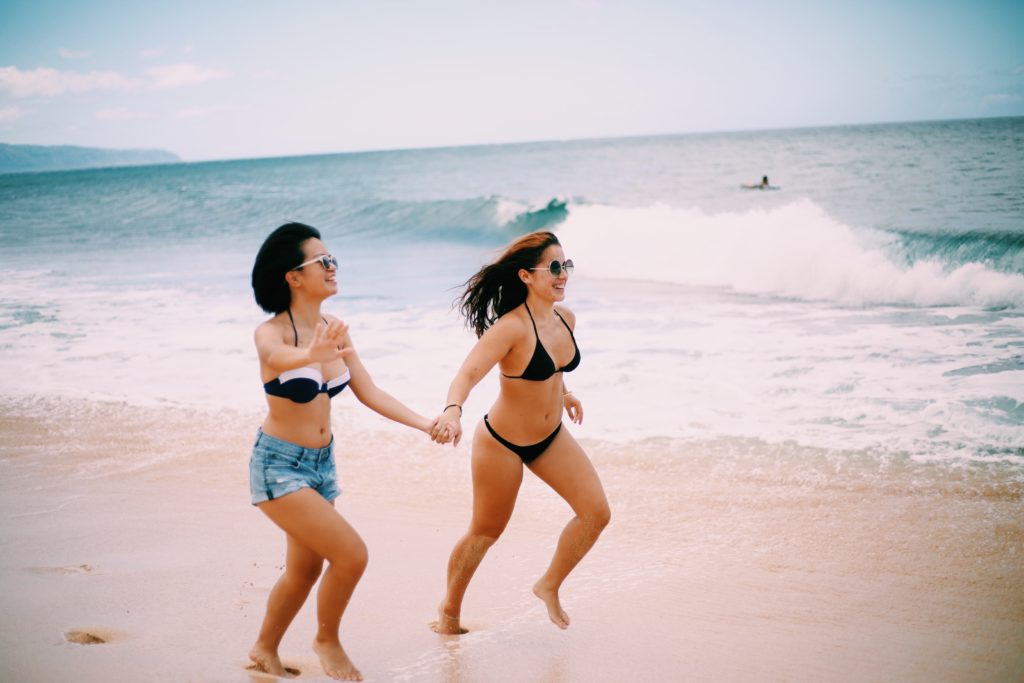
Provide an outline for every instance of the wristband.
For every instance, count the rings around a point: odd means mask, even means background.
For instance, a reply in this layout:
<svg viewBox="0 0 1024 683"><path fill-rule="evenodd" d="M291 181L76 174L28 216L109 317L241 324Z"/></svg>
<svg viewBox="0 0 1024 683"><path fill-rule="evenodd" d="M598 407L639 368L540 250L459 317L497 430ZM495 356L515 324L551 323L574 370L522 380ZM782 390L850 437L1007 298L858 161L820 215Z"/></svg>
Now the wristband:
<svg viewBox="0 0 1024 683"><path fill-rule="evenodd" d="M460 413L460 417L462 416L463 412L462 407L458 404L451 404L447 406L446 406L442 412L444 412L448 410L448 409L452 407L456 407L458 408Z"/></svg>

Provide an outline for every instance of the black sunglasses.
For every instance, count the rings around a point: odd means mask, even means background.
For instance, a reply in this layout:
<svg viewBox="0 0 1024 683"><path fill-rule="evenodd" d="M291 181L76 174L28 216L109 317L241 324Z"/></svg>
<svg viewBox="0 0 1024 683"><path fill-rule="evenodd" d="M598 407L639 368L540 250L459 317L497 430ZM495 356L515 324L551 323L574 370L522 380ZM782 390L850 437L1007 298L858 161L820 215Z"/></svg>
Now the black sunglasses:
<svg viewBox="0 0 1024 683"><path fill-rule="evenodd" d="M548 267L540 267L530 268L531 271L547 271L554 277L558 277L562 274L563 270L567 276L573 272L574 264L571 259L568 259L563 262L553 260Z"/></svg>

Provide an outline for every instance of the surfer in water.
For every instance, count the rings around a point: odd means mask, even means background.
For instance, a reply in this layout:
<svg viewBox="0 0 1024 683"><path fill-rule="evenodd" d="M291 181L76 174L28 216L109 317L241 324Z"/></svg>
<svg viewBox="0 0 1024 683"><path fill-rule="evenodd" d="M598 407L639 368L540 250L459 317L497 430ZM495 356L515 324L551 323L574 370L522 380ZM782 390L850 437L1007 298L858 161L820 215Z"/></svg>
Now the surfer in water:
<svg viewBox="0 0 1024 683"><path fill-rule="evenodd" d="M760 183L754 184L748 184L740 185L744 189L774 190L780 189L776 186L770 185L769 180L767 175L762 177L762 178Z"/></svg>

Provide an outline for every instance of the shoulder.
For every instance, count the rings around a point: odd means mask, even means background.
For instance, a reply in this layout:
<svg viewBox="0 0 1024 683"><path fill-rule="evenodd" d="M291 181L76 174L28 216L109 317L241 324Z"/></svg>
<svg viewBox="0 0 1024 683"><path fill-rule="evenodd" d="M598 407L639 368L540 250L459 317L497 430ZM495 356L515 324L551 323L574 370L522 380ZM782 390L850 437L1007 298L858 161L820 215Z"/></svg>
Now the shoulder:
<svg viewBox="0 0 1024 683"><path fill-rule="evenodd" d="M514 342L526 334L530 327L524 307L521 305L499 317L485 332L481 339L503 339L509 342Z"/></svg>
<svg viewBox="0 0 1024 683"><path fill-rule="evenodd" d="M257 345L270 345L286 342L285 335L285 330L279 321L279 316L275 316L259 324L254 331L254 339Z"/></svg>
<svg viewBox="0 0 1024 683"><path fill-rule="evenodd" d="M576 319L575 314L568 308L562 305L555 305L554 309L565 321L569 326L571 328L575 329Z"/></svg>
<svg viewBox="0 0 1024 683"><path fill-rule="evenodd" d="M282 336L283 329L278 322L278 315L259 324L254 331L254 336L258 339L274 336Z"/></svg>
<svg viewBox="0 0 1024 683"><path fill-rule="evenodd" d="M499 329L505 332L521 332L530 327L529 319L526 312L525 306L522 304L500 316L489 329Z"/></svg>

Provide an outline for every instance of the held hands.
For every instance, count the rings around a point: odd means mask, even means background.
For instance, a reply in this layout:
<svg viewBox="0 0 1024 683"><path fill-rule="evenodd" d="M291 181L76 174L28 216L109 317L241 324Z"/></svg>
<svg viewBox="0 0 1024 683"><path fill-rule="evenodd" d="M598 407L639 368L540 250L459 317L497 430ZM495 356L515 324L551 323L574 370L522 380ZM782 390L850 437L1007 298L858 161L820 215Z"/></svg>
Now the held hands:
<svg viewBox="0 0 1024 683"><path fill-rule="evenodd" d="M432 441L441 444L452 442L453 447L457 446L461 439L462 434L461 417L461 409L458 405L448 406L437 418L436 417L429 433Z"/></svg>
<svg viewBox="0 0 1024 683"><path fill-rule="evenodd" d="M312 342L308 349L309 358L313 362L323 363L342 359L345 356L351 354L353 350L348 341L348 325L340 320L333 320L328 324L318 323L314 331Z"/></svg>
<svg viewBox="0 0 1024 683"><path fill-rule="evenodd" d="M571 421L577 424L582 424L583 418L583 409L581 401L570 392L566 392L563 396L564 407Z"/></svg>

